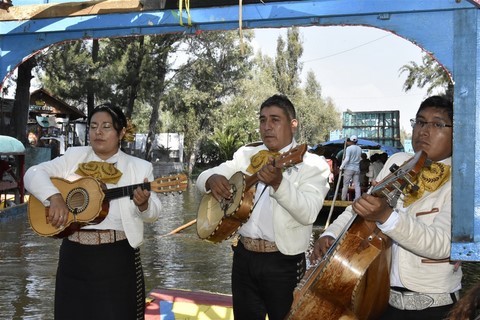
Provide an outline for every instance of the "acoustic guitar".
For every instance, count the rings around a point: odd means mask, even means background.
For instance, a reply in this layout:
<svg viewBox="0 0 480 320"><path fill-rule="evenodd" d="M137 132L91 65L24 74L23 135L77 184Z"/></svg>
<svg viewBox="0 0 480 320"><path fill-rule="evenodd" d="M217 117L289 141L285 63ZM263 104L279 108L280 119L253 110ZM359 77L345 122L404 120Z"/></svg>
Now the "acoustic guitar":
<svg viewBox="0 0 480 320"><path fill-rule="evenodd" d="M306 272L294 291L294 299L290 312L286 318L292 320L311 320L315 319L332 320L342 319L373 320L378 318L388 305L389 293L389 269L391 240L380 231L374 222L367 221L354 213L352 218L321 260ZM415 191L418 187L412 184L412 179L420 172L422 167L430 165L425 152L420 151L402 165L393 165L390 169L391 173L369 190L370 194L380 197L385 197L392 207L402 193L406 193L406 186L410 185L409 191Z"/></svg>
<svg viewBox="0 0 480 320"><path fill-rule="evenodd" d="M197 233L200 238L216 243L220 242L229 238L248 220L253 209L253 200L255 192L254 186L258 181L257 175L246 176L241 172L236 172L229 180L233 194L231 199L227 199L220 202L215 199L211 193L204 195L201 201L197 215ZM303 161L303 156L307 150L307 144L302 144L282 154L274 159L273 165L277 168L287 168Z"/></svg>
<svg viewBox="0 0 480 320"><path fill-rule="evenodd" d="M28 202L28 216L31 228L41 236L49 236L58 238L62 238L68 236L87 224L97 224L105 218L108 212L108 201L114 199L133 195L134 190L138 187L158 193L169 193L186 191L187 185L187 177L183 174L157 178L154 181L109 189L105 188L104 184L92 177L84 177L74 181L69 181L58 177L51 178L52 183L58 188L67 205L69 212L67 221L63 228L57 228L51 225L47 219L49 207L44 205L41 201L31 195Z"/></svg>

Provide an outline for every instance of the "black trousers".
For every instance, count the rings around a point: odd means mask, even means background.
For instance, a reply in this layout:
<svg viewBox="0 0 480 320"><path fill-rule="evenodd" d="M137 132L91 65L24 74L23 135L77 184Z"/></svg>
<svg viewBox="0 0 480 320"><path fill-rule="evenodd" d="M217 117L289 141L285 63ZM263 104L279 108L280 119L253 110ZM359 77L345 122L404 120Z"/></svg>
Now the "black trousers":
<svg viewBox="0 0 480 320"><path fill-rule="evenodd" d="M232 277L232 292L234 316L235 320L264 320L268 313L269 320L283 320L289 311L293 300L293 292L297 284L303 275L305 268L305 253L292 256L285 255L279 252L265 253L259 253L246 250L240 241L237 246L232 247L234 252L233 258Z"/></svg>
<svg viewBox="0 0 480 320"><path fill-rule="evenodd" d="M55 302L55 320L131 320L144 319L145 297L145 288L143 272L140 257L140 251L131 247L126 239L111 244L91 245L83 245L70 241L65 238L60 248L59 262L56 279Z"/></svg>

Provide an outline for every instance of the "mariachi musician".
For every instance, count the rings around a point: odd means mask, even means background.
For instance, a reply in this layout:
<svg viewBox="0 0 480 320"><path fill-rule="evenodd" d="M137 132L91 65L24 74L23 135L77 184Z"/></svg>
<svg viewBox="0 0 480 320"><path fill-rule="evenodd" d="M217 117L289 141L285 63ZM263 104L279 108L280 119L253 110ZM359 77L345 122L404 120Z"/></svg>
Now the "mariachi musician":
<svg viewBox="0 0 480 320"><path fill-rule="evenodd" d="M245 146L236 151L232 159L214 168L205 171L197 178L197 188L203 192L211 192L218 201L232 197L232 189L228 179L241 170L246 176L257 175L258 179L252 213L249 220L237 231L240 236L237 245L233 247L232 290L234 315L236 320L248 320L265 319L266 315L272 320L283 320L288 311L293 300L293 291L305 269L305 252L308 247L313 224L317 217L329 188L328 180L329 168L324 158L307 152L303 157L303 162L287 169L275 167L274 158L296 147L297 143L293 137L298 125L294 106L286 96L274 95L266 100L260 107L259 128L263 143L256 146Z"/></svg>
<svg viewBox="0 0 480 320"><path fill-rule="evenodd" d="M380 318L391 320L400 319L405 320L444 319L453 305L458 299L461 286L462 272L459 264L449 260L451 240L451 170L453 115L453 103L444 97L432 96L422 102L415 117L411 122L413 129L412 145L416 152L423 150L433 163L428 167L424 167L416 177L415 183L419 190L401 196L397 203L391 207L387 199L366 194L356 201L330 225L316 242L312 256L313 260L319 259L334 242L335 238L339 237L344 224L354 212L365 220L374 222L381 231L392 240L390 276L390 293L388 307ZM387 175L392 164L399 164L411 157L405 153L397 153L390 158L375 181L380 181Z"/></svg>

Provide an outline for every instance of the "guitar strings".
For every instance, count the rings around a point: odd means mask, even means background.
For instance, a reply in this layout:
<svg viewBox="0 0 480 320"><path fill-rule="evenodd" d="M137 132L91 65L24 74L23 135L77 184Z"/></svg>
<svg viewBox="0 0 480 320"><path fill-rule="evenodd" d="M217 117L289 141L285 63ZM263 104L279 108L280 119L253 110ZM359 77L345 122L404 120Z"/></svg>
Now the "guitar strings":
<svg viewBox="0 0 480 320"><path fill-rule="evenodd" d="M260 194L260 195L252 207L251 211L252 213L258 203L260 199L266 190L268 186L266 185L264 185L264 187ZM255 186L256 189L257 187L259 183L258 182Z"/></svg>

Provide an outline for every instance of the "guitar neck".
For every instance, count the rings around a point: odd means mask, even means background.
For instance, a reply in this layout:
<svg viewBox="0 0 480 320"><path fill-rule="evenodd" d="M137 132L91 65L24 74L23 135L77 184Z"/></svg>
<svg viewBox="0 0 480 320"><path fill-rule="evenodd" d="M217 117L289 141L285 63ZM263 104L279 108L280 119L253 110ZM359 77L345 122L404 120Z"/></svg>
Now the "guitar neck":
<svg viewBox="0 0 480 320"><path fill-rule="evenodd" d="M109 189L103 190L105 197L106 200L111 200L119 198L133 195L134 190L138 187L140 186L142 189L151 190L151 183L149 182L145 182L143 183L137 184Z"/></svg>
<svg viewBox="0 0 480 320"><path fill-rule="evenodd" d="M307 150L307 144L298 145L298 146L288 151L273 159L272 165L276 168L280 168L284 169L302 162L303 161L303 157ZM251 175L245 178L245 186L246 190L247 190L258 182L259 180L256 174Z"/></svg>
<svg viewBox="0 0 480 320"><path fill-rule="evenodd" d="M248 176L245 179L245 186L246 190L248 190L259 181L258 177L256 174L252 174L254 175ZM277 168L285 168L286 166L284 167L285 164L283 163L284 162L280 163L274 159L273 160L273 166Z"/></svg>

